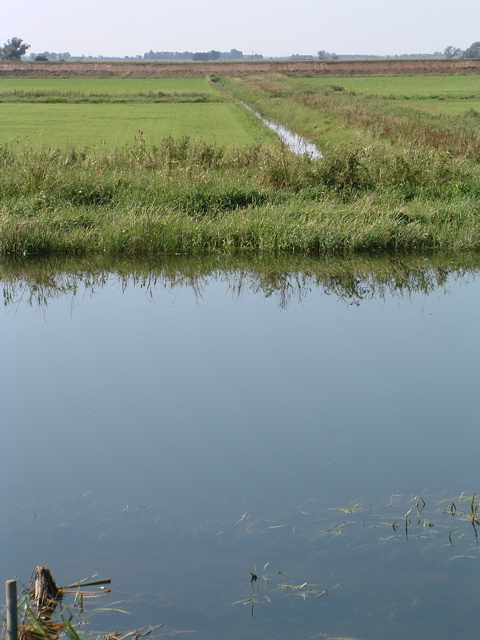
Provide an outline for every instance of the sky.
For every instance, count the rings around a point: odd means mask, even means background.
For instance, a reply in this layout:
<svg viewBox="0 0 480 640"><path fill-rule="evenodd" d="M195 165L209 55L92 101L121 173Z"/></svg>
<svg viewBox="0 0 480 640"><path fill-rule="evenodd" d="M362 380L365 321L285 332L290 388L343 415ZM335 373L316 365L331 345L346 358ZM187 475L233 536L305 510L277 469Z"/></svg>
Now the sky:
<svg viewBox="0 0 480 640"><path fill-rule="evenodd" d="M29 52L68 52L73 55L134 56L150 51L229 51L233 48L241 50L245 54L257 53L266 56L289 56L293 54L315 54L320 50L341 54L399 55L442 51L449 45L465 49L480 38L480 2L476 0L368 0L213 0L108 0L27 0L16 2L0 1L0 45L15 35L31 45Z"/></svg>

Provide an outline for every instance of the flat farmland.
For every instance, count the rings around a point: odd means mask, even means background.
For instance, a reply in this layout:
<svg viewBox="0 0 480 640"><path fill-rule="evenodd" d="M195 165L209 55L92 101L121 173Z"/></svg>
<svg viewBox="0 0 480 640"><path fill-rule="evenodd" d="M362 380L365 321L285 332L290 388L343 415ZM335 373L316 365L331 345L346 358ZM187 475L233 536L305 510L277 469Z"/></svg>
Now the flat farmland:
<svg viewBox="0 0 480 640"><path fill-rule="evenodd" d="M325 78L321 77L298 79L299 85L307 90L314 91L334 87L369 97L376 97L397 102L415 109L427 110L438 114L443 113L460 114L473 108L477 111L480 107L480 75L463 76L459 75L441 76L415 75L399 75L397 76L340 77Z"/></svg>
<svg viewBox="0 0 480 640"><path fill-rule="evenodd" d="M145 144L158 144L166 137L200 139L207 143L228 147L241 146L273 140L273 134L254 116L242 107L225 97L204 79L87 79L62 79L58 78L20 79L7 79L0 80L0 143L17 143L28 146L67 147L74 146L109 149L131 143L138 139L140 130Z"/></svg>
<svg viewBox="0 0 480 640"><path fill-rule="evenodd" d="M79 83L48 77L48 84L28 84L22 78L0 88L0 255L17 257L96 253L115 255L205 254L211 252L263 251L273 253L389 252L442 249L471 251L480 249L480 121L477 77L330 78L323 80L264 73L253 75L180 80L80 79ZM323 151L323 158L293 155L240 101L317 145ZM436 105L466 105L463 113L435 111Z"/></svg>
<svg viewBox="0 0 480 640"><path fill-rule="evenodd" d="M0 78L0 95L6 92L57 92L68 93L133 95L141 93L156 92L160 91L166 93L206 93L213 94L217 92L204 78L167 78L163 79L141 78L123 78L119 77L107 78L58 78L54 77L30 78L6 78Z"/></svg>
<svg viewBox="0 0 480 640"><path fill-rule="evenodd" d="M222 85L241 99L272 119L279 121L316 144L322 149L335 148L342 144L354 144L362 148L376 145L425 146L437 152L441 150L477 160L480 152L480 76L408 76L301 78L262 74L235 78L221 78Z"/></svg>
<svg viewBox="0 0 480 640"><path fill-rule="evenodd" d="M334 85L342 86L345 90L356 91L369 95L400 97L406 96L410 97L447 96L455 96L460 95L466 97L474 95L480 96L480 75L460 76L462 75L440 76L416 75L390 76L359 76L353 77L339 76L308 78L299 79L302 83L312 88L327 87Z"/></svg>
<svg viewBox="0 0 480 640"><path fill-rule="evenodd" d="M269 135L259 121L235 105L225 103L201 104L67 104L8 104L0 104L0 118L2 125L0 133L0 142L18 142L23 145L56 147L81 146L113 148L134 142L141 130L143 139L148 144L157 144L166 137L180 138L184 136L227 147L240 146L266 140Z"/></svg>

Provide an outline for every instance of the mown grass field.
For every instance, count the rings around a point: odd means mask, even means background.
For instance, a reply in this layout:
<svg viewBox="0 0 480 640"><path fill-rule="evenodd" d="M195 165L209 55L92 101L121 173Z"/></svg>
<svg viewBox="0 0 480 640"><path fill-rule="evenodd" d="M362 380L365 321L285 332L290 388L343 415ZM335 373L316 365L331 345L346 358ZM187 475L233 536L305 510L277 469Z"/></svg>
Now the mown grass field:
<svg viewBox="0 0 480 640"><path fill-rule="evenodd" d="M343 86L346 91L356 91L364 94L385 97L404 98L413 99L417 98L421 99L434 96L439 97L480 97L480 76L470 75L471 76L451 75L434 76L426 75L399 75L395 76L358 76L354 77L342 76L317 77L313 78L303 78L298 81L314 89L321 87L327 87L333 84Z"/></svg>
<svg viewBox="0 0 480 640"><path fill-rule="evenodd" d="M114 147L134 143L141 131L144 140L151 144L159 144L161 140L170 136L177 139L185 136L228 147L250 144L267 140L270 136L253 116L234 103L213 103L117 104L113 103L91 104L36 104L10 103L0 104L0 117L2 124L0 132L0 142L18 142L20 146L46 146L64 148L74 146L81 147L86 146L109 152Z"/></svg>
<svg viewBox="0 0 480 640"><path fill-rule="evenodd" d="M158 144L165 138L171 136L177 139L185 136L226 147L241 146L275 139L273 135L251 114L231 100L227 100L204 79L82 79L0 79L0 142L37 147L42 146L64 148L74 146L95 148L104 152L125 144L133 143L140 135L150 144Z"/></svg>
<svg viewBox="0 0 480 640"><path fill-rule="evenodd" d="M126 91L131 79L121 79L122 94L103 90L112 80L96 80L94 92L87 89L92 81L83 79L83 91L67 89L63 79L51 80L53 89L32 93L24 89L0 95L0 116L4 125L0 135L0 254L7 256L102 253L106 255L140 255L251 252L310 254L434 250L480 250L480 116L474 107L477 94L466 85L478 78L329 78L325 80L264 74L202 81L182 79L172 92L161 89L162 80L142 80L142 90ZM295 156L250 112L240 104L240 100L317 144L324 153L323 159ZM432 105L443 103L446 94L468 107L464 113L436 113Z"/></svg>
<svg viewBox="0 0 480 640"><path fill-rule="evenodd" d="M45 77L33 78L15 78L1 77L0 82L0 95L9 92L43 92L47 93L58 92L66 93L103 94L133 95L141 93L156 92L160 91L166 93L216 93L212 85L201 78L171 78L153 79L131 78L61 78L55 77L49 78Z"/></svg>

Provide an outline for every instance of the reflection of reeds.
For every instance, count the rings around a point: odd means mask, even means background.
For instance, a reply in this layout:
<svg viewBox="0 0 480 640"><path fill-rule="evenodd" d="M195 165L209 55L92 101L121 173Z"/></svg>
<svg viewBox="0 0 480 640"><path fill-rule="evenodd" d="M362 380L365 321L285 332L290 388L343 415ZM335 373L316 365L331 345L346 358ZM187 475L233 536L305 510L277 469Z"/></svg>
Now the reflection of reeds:
<svg viewBox="0 0 480 640"><path fill-rule="evenodd" d="M235 298L240 298L244 290L270 297L277 295L279 308L287 308L292 302L301 301L317 289L351 304L359 304L362 300L383 299L388 295L407 299L415 293L429 294L437 290L446 290L450 281L475 277L480 261L477 254L439 254L432 255L331 257L269 256L254 254L247 257L223 256L220 262L217 257L197 257L173 256L162 259L161 265L153 268L149 260L110 258L103 256L25 261L5 261L0 264L0 279L3 285L5 305L23 303L46 309L50 300L64 297L73 301L79 292L85 290L95 292L116 282L121 290L129 286L143 288L151 298L161 289L191 288L199 300L212 278L220 279Z"/></svg>

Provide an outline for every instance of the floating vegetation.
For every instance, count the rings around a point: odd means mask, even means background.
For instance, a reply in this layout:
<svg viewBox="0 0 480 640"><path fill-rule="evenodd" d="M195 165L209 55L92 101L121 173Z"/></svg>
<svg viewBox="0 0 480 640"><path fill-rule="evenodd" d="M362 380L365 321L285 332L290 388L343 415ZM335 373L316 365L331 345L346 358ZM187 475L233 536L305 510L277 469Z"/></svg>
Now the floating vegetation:
<svg viewBox="0 0 480 640"><path fill-rule="evenodd" d="M255 547L259 536L265 539L264 547L275 549L275 555L288 557L287 549L295 546L303 549L306 544L314 556L317 547L339 550L339 545L347 549L356 548L360 554L368 549L372 552L376 548L380 554L385 549L405 549L405 541L417 541L416 551L429 554L440 551L445 562L461 559L480 559L480 550L477 531L479 502L475 494L471 496L464 493L454 497L414 496L408 498L394 493L387 502L370 505L364 500L343 506L323 508L326 499L321 497L308 499L289 514L283 513L279 516L256 516L254 512L244 512L240 518L234 518L228 523L204 523L196 529L196 536L205 536L214 533L220 525L221 532L214 534L222 538L224 544L244 543L248 538ZM333 582L333 571L324 583L312 583L306 579L298 583L285 580L284 571L268 560L259 571L256 564L249 578L251 593L232 602L233 605L248 606L251 616L255 617L257 606L272 604L285 597L308 601L319 601L340 587L349 588L348 582ZM335 511L341 514L338 520L328 520ZM280 525L276 524L281 517L287 523ZM473 525L473 533L468 528Z"/></svg>
<svg viewBox="0 0 480 640"><path fill-rule="evenodd" d="M83 640L85 633L80 634L79 628L89 623L85 616L95 613L106 612L129 613L123 609L118 608L118 602L108 607L98 607L85 611L85 600L107 597L110 593L110 589L103 586L111 583L111 579L95 580L96 574L64 587L57 587L49 568L45 566L37 566L34 570L30 584L20 596L17 609L19 618L18 631L18 640L57 640L62 639ZM138 640L149 635L155 630L164 626L162 624L157 626L131 632L118 632L103 634L104 640L125 640L130 637L134 640ZM99 586L101 590L93 591L85 587ZM66 604L62 600L70 594L70 602ZM92 637L92 632L87 635Z"/></svg>
<svg viewBox="0 0 480 640"><path fill-rule="evenodd" d="M438 542L443 548L447 545L470 547L475 544L475 554L480 558L480 546L477 547L479 520L478 512L480 504L475 493L472 497L462 492L459 496L440 498L416 496L408 497L392 494L388 503L368 505L365 500L351 505L324 508L325 497L311 498L300 505L290 514L284 513L279 516L257 516L252 512L245 513L241 518L219 524L212 521L195 528L195 534L204 536L215 531L217 537L240 540L260 536L270 539L274 537L277 544L308 543L312 545L319 544L326 540L331 543L337 538L344 538L349 545L352 539L372 545L400 544L405 537ZM264 572L272 563L266 562L263 572L253 571L250 579L252 587L263 582L270 585L272 578ZM298 586L279 583L280 588L297 590ZM332 512L340 512L340 519L332 518ZM277 524L281 517L285 524Z"/></svg>
<svg viewBox="0 0 480 640"><path fill-rule="evenodd" d="M45 566L37 566L33 572L30 584L20 596L17 609L19 618L18 631L18 640L56 640L60 638L70 638L70 640L81 640L76 627L85 623L81 618L85 612L84 603L86 599L102 597L107 597L111 590L103 587L98 591L85 590L85 587L109 584L110 580L91 580L97 576L92 576L65 587L58 587L49 568ZM65 604L62 599L71 593L71 602ZM112 612L115 608L107 608Z"/></svg>
<svg viewBox="0 0 480 640"><path fill-rule="evenodd" d="M479 504L476 493L433 495L425 491L421 495L403 496L395 493L380 500L357 499L350 502L335 504L327 496L314 496L278 512L260 500L253 506L231 503L226 520L215 518L218 505L200 505L193 511L189 510L187 523L183 509L166 511L159 504L132 505L114 510L92 501L91 509L98 509L105 521L100 524L102 534L148 542L153 530L159 547L178 546L178 553L164 569L167 590L161 594L162 610L168 612L175 598L187 599L197 597L207 606L212 593L218 593L218 615L226 617L225 607L243 608L252 620L282 619L282 612L299 615L303 607L310 617L320 606L323 616L351 605L352 598L362 606L373 607L368 591L380 579L381 589L391 589L385 561L396 571L394 582L401 581L402 563L409 566L406 575L407 582L417 585L415 580L438 579L432 572L448 576L456 563L471 563L480 560L480 546L477 533ZM111 603L108 607L86 605L111 592L100 585L95 575L60 588L47 616L36 607L33 583L20 608L22 620L21 627L27 630L21 640L55 640L68 637L72 640L79 640L79 629L89 615L108 612L127 612L129 600ZM208 589L198 587L202 583L174 585L182 553L193 548L201 549L198 569L210 572L212 555L226 552L238 571L234 575L224 575L228 565L211 576ZM179 633L168 618L157 626L125 634L109 632L105 637L109 640L139 639L145 635L167 636ZM387 601L381 605L383 616L386 609L407 611L412 604ZM324 625L317 636L330 639L348 636L331 634ZM61 503L57 502L53 513L62 514ZM71 499L65 498L65 504L71 504ZM88 589L99 585L99 591Z"/></svg>

